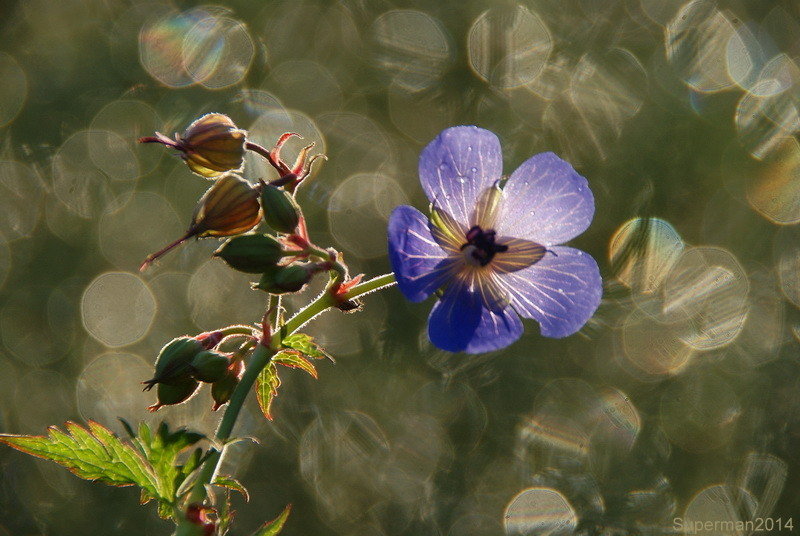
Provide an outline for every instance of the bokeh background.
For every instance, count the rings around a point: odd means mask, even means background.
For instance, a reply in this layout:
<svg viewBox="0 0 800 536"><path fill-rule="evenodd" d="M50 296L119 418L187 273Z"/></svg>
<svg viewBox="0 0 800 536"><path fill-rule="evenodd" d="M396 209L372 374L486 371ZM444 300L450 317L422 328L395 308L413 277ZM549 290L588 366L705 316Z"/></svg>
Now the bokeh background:
<svg viewBox="0 0 800 536"><path fill-rule="evenodd" d="M594 224L572 243L597 257L606 283L603 304L582 333L565 340L543 340L531 321L522 340L504 351L482 356L451 355L432 348L424 333L429 304L407 304L395 289L367 297L366 311L353 316L328 312L308 327L338 360L321 364L319 381L288 370L270 424L249 404L237 430L262 442L238 444L225 464L252 491L250 504L235 496L235 535L248 534L291 502L295 508L284 534L486 536L506 534L681 534L680 522L794 518L800 531L800 368L798 361L800 286L800 5L794 0L605 0L443 1L337 0L234 1L214 3L114 0L2 2L0 61L0 431L40 434L47 425L93 418L121 432L116 417L182 425L210 433L217 423L207 391L182 406L147 414L154 395L140 392L159 347L174 336L259 318L265 297L249 289L248 278L209 258L216 241L191 242L141 275L136 269L145 256L185 231L195 202L209 184L160 147L136 145L135 138L158 130L171 135L205 112L225 112L265 146L286 130L300 133L330 157L300 193L316 242L340 246L355 273L386 272L385 229L388 214L398 203L426 206L416 174L417 154L443 127L473 123L497 132L503 143L506 173L537 151L554 150L587 176L598 205ZM137 503L138 492L80 481L61 468L4 448L0 450L0 535L168 534L171 526ZM246 178L274 177L256 157L247 161ZM286 155L303 146L293 139Z"/></svg>

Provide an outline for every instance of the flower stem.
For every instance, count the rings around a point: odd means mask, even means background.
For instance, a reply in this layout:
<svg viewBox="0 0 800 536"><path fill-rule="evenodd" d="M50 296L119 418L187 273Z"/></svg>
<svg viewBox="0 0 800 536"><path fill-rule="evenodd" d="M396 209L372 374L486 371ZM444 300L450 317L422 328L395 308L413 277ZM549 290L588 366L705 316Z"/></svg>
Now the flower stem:
<svg viewBox="0 0 800 536"><path fill-rule="evenodd" d="M245 144L245 148L258 154L267 160L270 165L272 166L283 176L291 172L288 167L279 162L274 159L270 151L262 146L248 140Z"/></svg>
<svg viewBox="0 0 800 536"><path fill-rule="evenodd" d="M345 299L355 299L359 297L393 285L397 282L393 273L389 273L378 276L354 286L344 296Z"/></svg>
<svg viewBox="0 0 800 536"><path fill-rule="evenodd" d="M254 351L243 375L233 393L214 437L219 442L221 450L213 448L205 461L189 496L189 504L203 501L206 497L206 486L212 482L222 457L222 453L230 437L246 398L258 376L274 355L274 350L259 343ZM271 343L272 348L278 348L285 337L292 334L316 316L336 304L329 292L325 291L313 301L294 315L277 331L273 335ZM393 273L389 273L371 279L355 286L344 295L344 299L353 299L393 285L396 281Z"/></svg>
<svg viewBox="0 0 800 536"><path fill-rule="evenodd" d="M189 497L189 503L201 502L206 496L206 485L212 482L219 465L225 445L230 438L233 429L242 407L251 387L262 370L274 354L272 350L262 345L258 345L253 353L249 363L243 375L233 393L217 430L215 438L220 444L221 450L213 448L206 460Z"/></svg>
<svg viewBox="0 0 800 536"><path fill-rule="evenodd" d="M180 245L193 236L197 235L197 232L190 230L183 236L154 253L147 256L143 263L140 265L139 270L141 272L145 271L153 262L176 247Z"/></svg>

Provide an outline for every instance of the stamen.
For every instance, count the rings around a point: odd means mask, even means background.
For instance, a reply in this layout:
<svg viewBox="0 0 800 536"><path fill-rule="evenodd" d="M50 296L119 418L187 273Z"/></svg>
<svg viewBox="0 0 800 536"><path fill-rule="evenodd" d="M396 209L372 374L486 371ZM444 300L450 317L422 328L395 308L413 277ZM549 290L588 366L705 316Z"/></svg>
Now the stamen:
<svg viewBox="0 0 800 536"><path fill-rule="evenodd" d="M486 266L492 259L496 253L508 251L508 246L504 244L495 244L496 232L490 229L485 231L479 226L475 225L466 233L466 237L467 242L462 245L460 250L464 252L464 258L469 265L478 266Z"/></svg>

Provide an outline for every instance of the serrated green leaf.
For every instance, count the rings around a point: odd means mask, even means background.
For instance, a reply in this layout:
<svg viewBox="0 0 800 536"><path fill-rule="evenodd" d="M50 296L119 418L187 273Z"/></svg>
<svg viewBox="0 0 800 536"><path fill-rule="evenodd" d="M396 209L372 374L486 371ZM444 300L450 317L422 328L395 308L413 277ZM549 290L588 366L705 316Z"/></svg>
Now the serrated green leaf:
<svg viewBox="0 0 800 536"><path fill-rule="evenodd" d="M124 442L106 427L89 420L86 427L70 422L65 423L66 432L54 427L49 427L47 436L35 436L0 434L0 441L20 451L55 462L65 467L79 477L117 486L137 485L141 487L140 501L143 505L151 500L158 500L159 515L166 518L173 517L176 491L185 477L184 467L178 463L178 456L188 447L198 442L205 436L182 429L171 432L163 423L154 434L146 423L140 423L137 434L130 442ZM198 465L199 453L186 459L191 471ZM134 429L125 421L123 425L130 436Z"/></svg>
<svg viewBox="0 0 800 536"><path fill-rule="evenodd" d="M319 378L315 367L300 351L294 350L282 350L272 357L272 362L289 367L302 369L303 370L316 379Z"/></svg>
<svg viewBox="0 0 800 536"><path fill-rule="evenodd" d="M284 338L282 342L283 346L300 352L308 358L319 359L327 358L333 360L333 358L315 341L313 337L303 333L295 333Z"/></svg>
<svg viewBox="0 0 800 536"><path fill-rule="evenodd" d="M275 536L280 533L291 511L292 505L288 504L280 515L273 520L266 523L251 536Z"/></svg>
<svg viewBox="0 0 800 536"><path fill-rule="evenodd" d="M267 419L272 420L271 407L274 397L277 396L277 390L280 385L280 380L278 376L277 369L274 363L270 362L261 372L257 379L255 387L257 400L262 412Z"/></svg>
<svg viewBox="0 0 800 536"><path fill-rule="evenodd" d="M120 487L138 485L150 496L158 496L158 479L149 463L131 445L124 443L111 431L95 422L89 420L88 429L72 422L66 422L67 434L54 426L49 428L47 436L0 434L0 441L16 449L34 456L53 461L65 467L78 477Z"/></svg>
<svg viewBox="0 0 800 536"><path fill-rule="evenodd" d="M144 422L140 427L139 440L146 454L146 458L152 467L158 479L159 498L170 502L176 498L177 491L186 476L194 467L186 469L183 465L178 464L178 457L184 450L198 442L206 436L180 428L171 433L167 424L162 422L154 434ZM197 454L186 459L188 464L197 464Z"/></svg>
<svg viewBox="0 0 800 536"><path fill-rule="evenodd" d="M249 502L249 493L247 489L237 480L231 476L223 475L218 475L214 480L213 484L217 486L227 488L237 492L241 493L245 500Z"/></svg>

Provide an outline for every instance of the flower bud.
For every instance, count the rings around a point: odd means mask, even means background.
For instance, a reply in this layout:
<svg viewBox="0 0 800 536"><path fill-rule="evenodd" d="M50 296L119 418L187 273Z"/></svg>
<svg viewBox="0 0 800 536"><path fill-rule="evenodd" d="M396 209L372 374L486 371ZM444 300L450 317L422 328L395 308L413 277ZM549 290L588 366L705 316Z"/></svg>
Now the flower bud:
<svg viewBox="0 0 800 536"><path fill-rule="evenodd" d="M225 374L230 362L228 356L221 353L209 350L205 350L195 355L191 363L192 375L196 380L208 383L212 383L220 380Z"/></svg>
<svg viewBox="0 0 800 536"><path fill-rule="evenodd" d="M230 239L221 246L213 255L222 258L231 268L246 273L261 273L275 266L283 255L281 244L271 236L260 234L247 234Z"/></svg>
<svg viewBox="0 0 800 536"><path fill-rule="evenodd" d="M195 356L205 349L202 342L192 337L184 336L175 339L166 344L160 351L155 364L155 374L153 378L145 382L145 390L149 390L156 384L161 384L166 382L173 383L178 382L189 377L191 370L191 363Z"/></svg>
<svg viewBox="0 0 800 536"><path fill-rule="evenodd" d="M258 199L258 191L245 180L233 174L227 174L218 179L210 189L201 197L195 209L190 232L199 237L216 236L230 236L244 233L257 225L261 218L261 211Z"/></svg>
<svg viewBox="0 0 800 536"><path fill-rule="evenodd" d="M199 385L197 381L189 376L185 378L168 383L159 383L157 389L157 403L148 407L149 411L154 412L166 405L175 405L186 401L195 393Z"/></svg>
<svg viewBox="0 0 800 536"><path fill-rule="evenodd" d="M232 394L239 382L239 379L243 370L243 363L240 361L236 361L229 366L222 378L212 384L211 392L214 403L212 410L215 411L230 400Z"/></svg>
<svg viewBox="0 0 800 536"><path fill-rule="evenodd" d="M291 194L271 184L267 184L261 181L261 202L263 210L263 217L266 224L271 228L278 232L289 234L294 232L300 222L301 210Z"/></svg>
<svg viewBox="0 0 800 536"><path fill-rule="evenodd" d="M259 282L253 287L274 294L293 293L300 291L312 278L314 274L318 271L315 264L309 263L298 263L285 266L277 266L264 272Z"/></svg>
<svg viewBox="0 0 800 536"><path fill-rule="evenodd" d="M142 143L159 143L181 152L181 157L192 171L206 178L213 179L226 172L240 170L243 165L246 141L246 132L237 128L231 119L226 115L215 113L210 113L199 118L190 125L182 136L177 135L172 139L157 131L154 136L141 137L138 141Z"/></svg>
<svg viewBox="0 0 800 536"><path fill-rule="evenodd" d="M226 115L215 113L210 113L199 118L190 125L178 141L176 148L182 152L182 157L192 171L197 174L206 178L214 178L226 172L241 170L245 152L246 132L237 128L231 119Z"/></svg>
<svg viewBox="0 0 800 536"><path fill-rule="evenodd" d="M256 226L261 221L261 211L258 197L258 191L242 178L232 174L221 176L213 185L200 199L196 205L192 220L188 230L182 237L147 257L140 267L140 271L144 270L157 259L193 236L202 237L216 236L220 237L237 235L246 232Z"/></svg>

